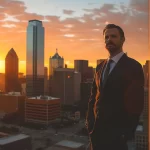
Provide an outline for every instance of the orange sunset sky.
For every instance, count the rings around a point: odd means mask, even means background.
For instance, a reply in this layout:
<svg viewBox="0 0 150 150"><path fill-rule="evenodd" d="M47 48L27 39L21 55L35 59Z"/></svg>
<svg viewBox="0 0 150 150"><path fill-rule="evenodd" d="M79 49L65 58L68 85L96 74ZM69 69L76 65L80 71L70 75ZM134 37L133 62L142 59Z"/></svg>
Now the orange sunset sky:
<svg viewBox="0 0 150 150"><path fill-rule="evenodd" d="M75 0L77 1L64 0L0 0L0 72L5 72L5 58L9 50L13 47L17 54L19 58L19 71L25 73L26 59L26 29L28 24L28 20L35 19L43 21L43 25L45 28L45 66L49 67L48 66L49 62L49 57L55 54L57 47L59 55L64 57L65 63L67 63L69 67L73 67L74 59L82 59L89 60L89 66L96 67L96 60L99 59L107 58L108 56L107 50L104 47L104 43L102 33L103 29L107 23L113 23L118 25L122 27L125 33L126 40L123 48L125 53L127 51L128 56L136 59L143 65L147 59L149 61L148 40L148 0L126 0L124 3L124 0L107 0L103 1L97 0Z"/></svg>

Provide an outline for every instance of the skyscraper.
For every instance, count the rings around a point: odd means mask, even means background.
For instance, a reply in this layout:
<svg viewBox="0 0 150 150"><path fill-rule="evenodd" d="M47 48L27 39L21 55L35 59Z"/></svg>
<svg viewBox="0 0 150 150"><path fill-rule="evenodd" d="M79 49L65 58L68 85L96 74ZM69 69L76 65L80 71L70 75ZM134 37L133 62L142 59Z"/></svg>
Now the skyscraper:
<svg viewBox="0 0 150 150"><path fill-rule="evenodd" d="M55 52L54 56L50 57L49 62L49 73L50 79L53 75L54 71L54 69L59 68L64 68L64 58L62 57L58 54L58 50L56 48L56 54Z"/></svg>
<svg viewBox="0 0 150 150"><path fill-rule="evenodd" d="M51 95L54 97L59 97L61 99L61 103L65 105L72 105L76 102L80 100L80 88L81 78L81 74L74 71L74 69L66 68L58 68L56 69L55 69L52 81L52 90Z"/></svg>
<svg viewBox="0 0 150 150"><path fill-rule="evenodd" d="M149 70L148 72L150 60L146 60L146 62L143 66L143 70L145 79L145 87L149 87L148 82L149 84L148 78L149 80Z"/></svg>
<svg viewBox="0 0 150 150"><path fill-rule="evenodd" d="M27 31L27 47L26 68L26 92L27 96L34 96L43 95L44 93L44 28L42 24L42 21L36 20L30 20L28 24Z"/></svg>
<svg viewBox="0 0 150 150"><path fill-rule="evenodd" d="M4 73L0 73L0 92L4 92L5 90L5 74Z"/></svg>
<svg viewBox="0 0 150 150"><path fill-rule="evenodd" d="M139 149L140 150L140 149L143 150L148 150L148 144L149 146L148 139L148 89L146 86L144 89L144 108L142 113L140 117L140 124L137 128L135 134L135 141L137 150Z"/></svg>
<svg viewBox="0 0 150 150"><path fill-rule="evenodd" d="M46 67L44 67L44 95L48 95L48 82L49 84L48 79L48 68Z"/></svg>
<svg viewBox="0 0 150 150"><path fill-rule="evenodd" d="M82 82L86 82L88 80L86 79L93 78L93 68L89 67L88 66L88 60L74 60L74 68L76 72L80 72L81 74L81 80Z"/></svg>
<svg viewBox="0 0 150 150"><path fill-rule="evenodd" d="M5 92L20 92L21 90L21 89L18 78L18 57L16 53L12 47L8 53L5 60Z"/></svg>

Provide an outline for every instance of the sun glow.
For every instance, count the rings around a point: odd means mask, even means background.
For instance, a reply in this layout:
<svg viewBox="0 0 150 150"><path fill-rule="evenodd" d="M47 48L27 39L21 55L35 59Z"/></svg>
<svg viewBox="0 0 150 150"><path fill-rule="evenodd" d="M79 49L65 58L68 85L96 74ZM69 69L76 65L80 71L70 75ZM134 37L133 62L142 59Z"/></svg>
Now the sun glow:
<svg viewBox="0 0 150 150"><path fill-rule="evenodd" d="M0 73L4 73L5 71L5 61L1 60L0 61Z"/></svg>

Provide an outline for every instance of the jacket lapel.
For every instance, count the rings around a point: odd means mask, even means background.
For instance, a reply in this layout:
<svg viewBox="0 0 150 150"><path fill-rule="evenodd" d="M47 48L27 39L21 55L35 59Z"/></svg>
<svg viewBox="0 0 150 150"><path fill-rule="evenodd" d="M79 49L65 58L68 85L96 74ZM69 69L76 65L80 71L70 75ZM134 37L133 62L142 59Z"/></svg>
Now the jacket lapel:
<svg viewBox="0 0 150 150"><path fill-rule="evenodd" d="M124 54L117 63L113 69L110 73L105 83L105 85L103 85L103 89L104 88L108 81L112 78L113 78L113 76L116 72L120 70L121 64L125 61L123 60L127 58L126 54ZM102 87L102 86L101 85L101 87Z"/></svg>
<svg viewBox="0 0 150 150"><path fill-rule="evenodd" d="M104 60L104 61L101 67L98 72L98 76L99 82L98 80L99 84L98 82L99 88L100 91L102 84L102 77L103 71L107 62L107 60Z"/></svg>

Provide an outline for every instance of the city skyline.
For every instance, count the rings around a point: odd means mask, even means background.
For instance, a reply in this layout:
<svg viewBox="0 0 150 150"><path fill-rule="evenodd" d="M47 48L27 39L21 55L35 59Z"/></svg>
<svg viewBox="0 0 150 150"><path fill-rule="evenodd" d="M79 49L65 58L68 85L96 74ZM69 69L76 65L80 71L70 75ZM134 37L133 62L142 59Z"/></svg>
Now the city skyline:
<svg viewBox="0 0 150 150"><path fill-rule="evenodd" d="M18 55L19 59L19 72L25 73L26 63L26 31L27 25L29 20L33 19L37 19L42 21L45 29L45 51L44 49L45 57L45 66L49 68L49 60L50 56L53 56L57 47L59 55L64 57L64 64L68 64L68 67L73 67L74 60L79 59L89 60L89 66L95 67L97 59L103 59L108 57L108 54L104 47L104 43L102 33L104 26L108 23L113 23L117 24L122 27L125 32L126 40L124 47L124 52L127 52L128 56L133 58L139 61L143 66L148 58L148 0L139 1L133 0L127 0L125 3L123 0L113 1L109 2L108 0L104 2L100 2L97 0L83 0L76 2L71 2L67 0L62 1L58 0L52 2L45 0L43 4L41 1L19 0L15 1L11 0L12 1L0 0L0 10L1 14L0 19L0 27L1 31L0 42L1 47L0 50L0 72L4 72L5 61L4 60L8 51L13 47Z"/></svg>

